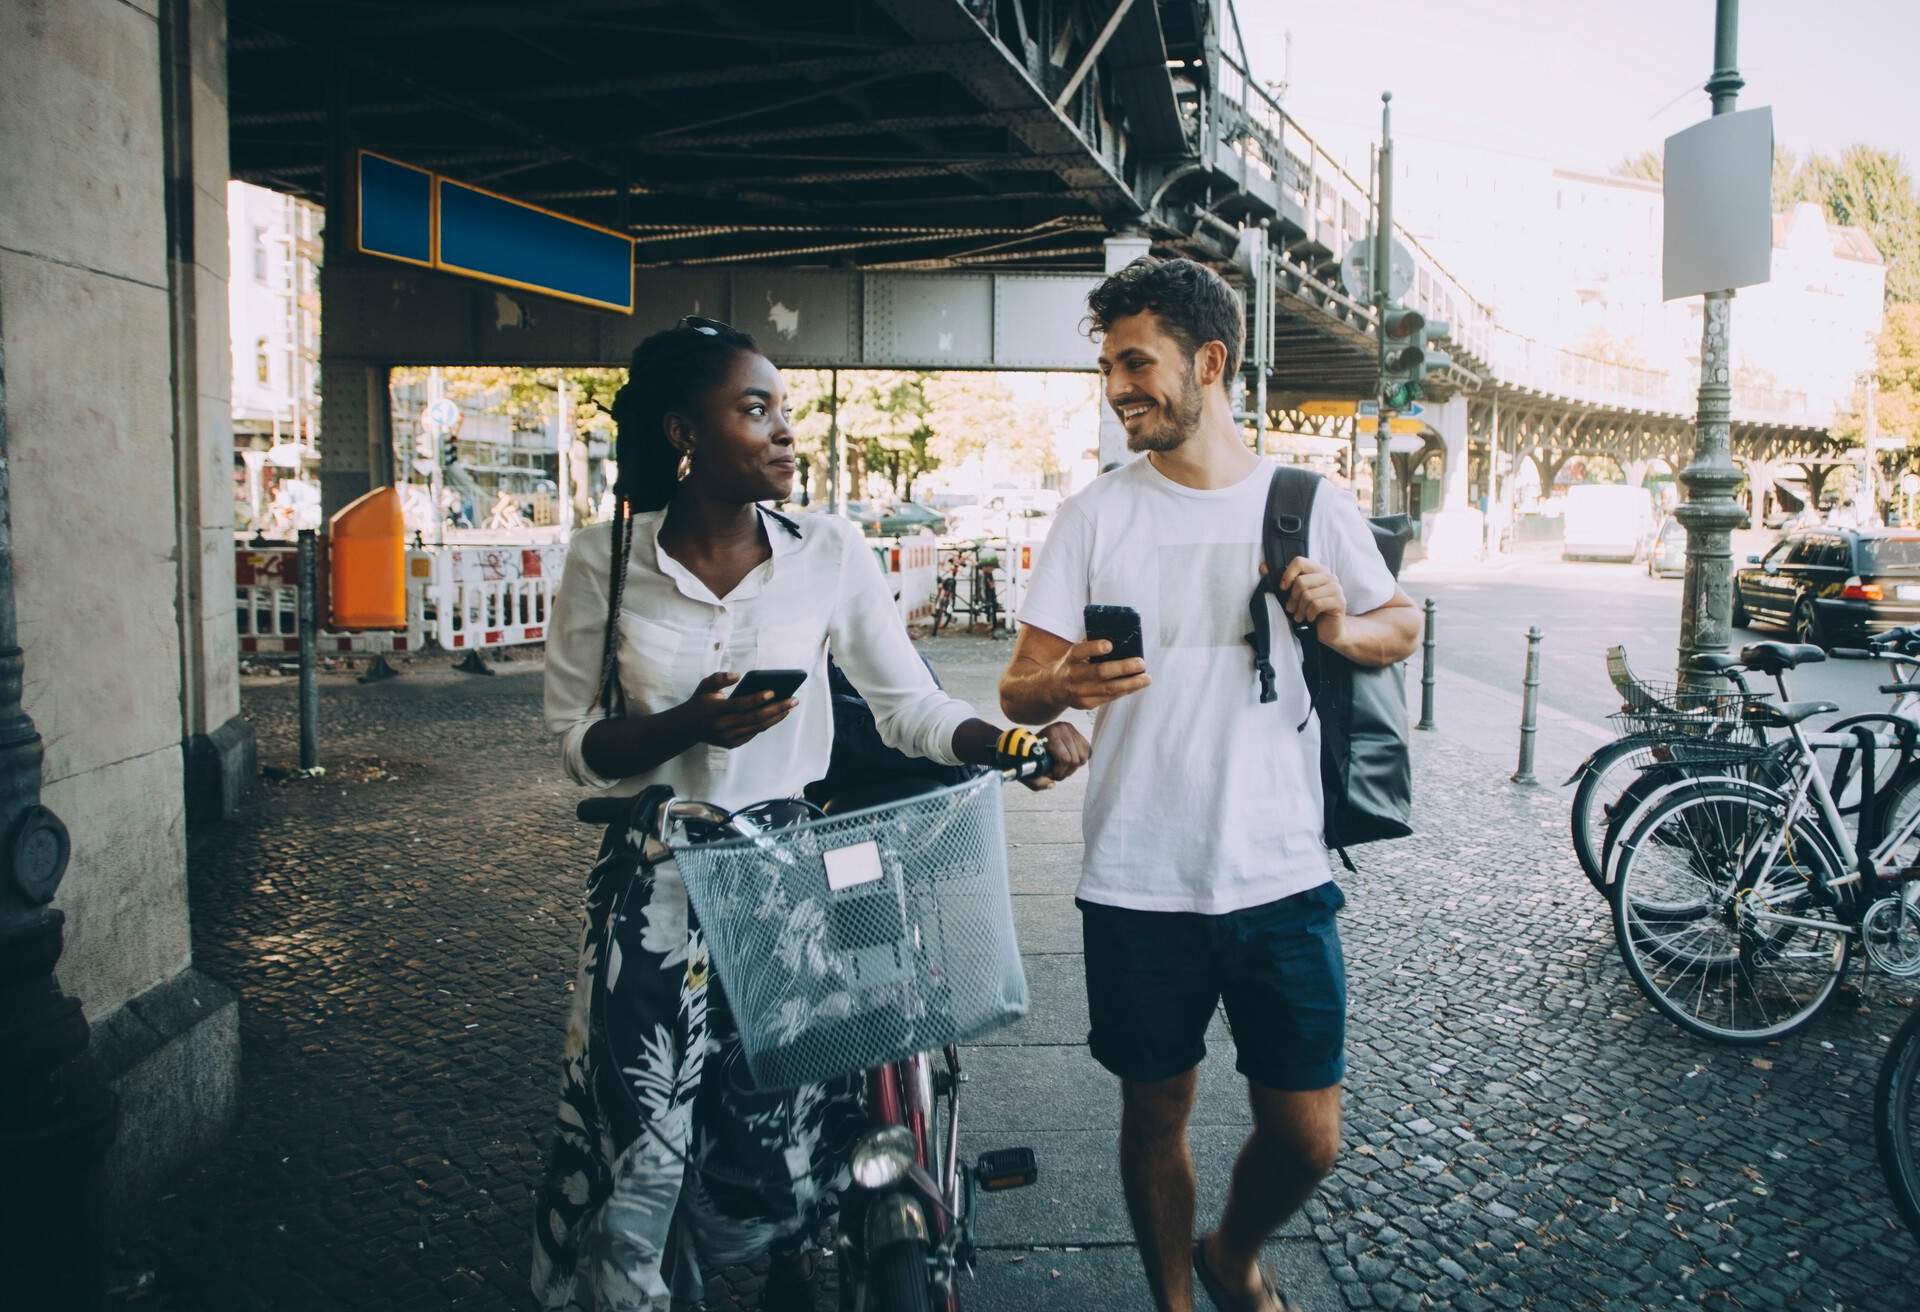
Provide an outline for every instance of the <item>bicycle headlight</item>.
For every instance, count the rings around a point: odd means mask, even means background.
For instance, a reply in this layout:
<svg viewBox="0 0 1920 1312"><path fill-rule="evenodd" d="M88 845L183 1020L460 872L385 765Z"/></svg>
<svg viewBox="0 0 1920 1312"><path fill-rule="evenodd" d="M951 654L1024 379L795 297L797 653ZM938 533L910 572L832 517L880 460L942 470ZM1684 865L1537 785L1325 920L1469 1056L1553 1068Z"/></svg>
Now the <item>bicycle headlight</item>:
<svg viewBox="0 0 1920 1312"><path fill-rule="evenodd" d="M907 1174L915 1159L915 1141L910 1130L900 1126L889 1126L867 1132L852 1147L850 1163L853 1180L863 1188L874 1190L883 1189L895 1184Z"/></svg>

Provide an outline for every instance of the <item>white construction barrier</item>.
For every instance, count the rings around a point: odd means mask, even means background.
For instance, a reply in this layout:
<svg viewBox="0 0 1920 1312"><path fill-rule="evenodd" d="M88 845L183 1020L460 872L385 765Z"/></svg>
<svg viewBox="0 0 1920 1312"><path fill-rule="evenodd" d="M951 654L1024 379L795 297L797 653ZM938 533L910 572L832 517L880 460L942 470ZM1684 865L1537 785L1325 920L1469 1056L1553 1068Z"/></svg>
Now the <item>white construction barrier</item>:
<svg viewBox="0 0 1920 1312"><path fill-rule="evenodd" d="M450 652L544 642L553 596L566 555L565 544L496 546L422 546L407 550L407 629L403 632L320 633L317 646L322 653L398 654L423 651L431 642ZM299 651L294 546L240 546L236 550L236 619L242 655L294 655Z"/></svg>
<svg viewBox="0 0 1920 1312"><path fill-rule="evenodd" d="M931 533L922 533L917 535L889 538L867 538L894 586L898 607L903 620L910 622L931 618L938 574L938 541Z"/></svg>
<svg viewBox="0 0 1920 1312"><path fill-rule="evenodd" d="M449 651L525 644L544 641L552 603L568 550L564 544L483 547L467 546L438 549L433 553L433 576L427 592L428 621L439 645Z"/></svg>

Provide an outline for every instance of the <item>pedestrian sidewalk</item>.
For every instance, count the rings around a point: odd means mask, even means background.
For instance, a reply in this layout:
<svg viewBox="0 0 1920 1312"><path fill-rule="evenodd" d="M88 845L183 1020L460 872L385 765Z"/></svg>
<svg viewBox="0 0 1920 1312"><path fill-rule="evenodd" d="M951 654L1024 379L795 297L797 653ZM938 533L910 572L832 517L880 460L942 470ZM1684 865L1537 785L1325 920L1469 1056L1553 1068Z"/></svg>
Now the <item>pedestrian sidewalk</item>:
<svg viewBox="0 0 1920 1312"><path fill-rule="evenodd" d="M1545 762L1580 746L1575 733L1542 739L1540 788L1511 785L1513 714L1488 699L1477 711L1451 672L1439 734L1416 734L1417 836L1358 851L1342 922L1350 979L1348 1147L1331 1182L1270 1252L1304 1308L1644 1308L1676 1306L1907 1309L1920 1282L1920 1246L1896 1228L1871 1144L1871 1079L1907 994L1873 979L1859 1008L1831 1014L1788 1043L1738 1051L1700 1045L1651 1012L1615 960L1607 916L1565 848L1566 797ZM178 1187L115 1255L116 1306L147 1308L523 1308L533 1183L553 1113L560 1029L573 970L579 889L595 835L571 819L576 791L538 728L539 663L521 658L478 680L421 660L403 680L364 686L330 675L322 686L324 778L267 783L249 814L192 847L195 960L241 994L242 1119L223 1149ZM968 1309L1149 1308L1116 1177L1117 1089L1087 1056L1074 888L1078 865L1078 783L1040 794L1008 792L1015 903L1035 1008L1026 1020L967 1051L966 1150L1027 1141L1040 1153L1038 1186L981 1200L982 1264L964 1292ZM1192 1133L1207 1223L1249 1119L1224 1032L1215 1026ZM949 688L988 707L1008 644L964 637L926 645ZM292 680L251 680L243 693L267 766L290 766L296 753ZM753 1308L760 1277L741 1270L716 1281L714 1308Z"/></svg>

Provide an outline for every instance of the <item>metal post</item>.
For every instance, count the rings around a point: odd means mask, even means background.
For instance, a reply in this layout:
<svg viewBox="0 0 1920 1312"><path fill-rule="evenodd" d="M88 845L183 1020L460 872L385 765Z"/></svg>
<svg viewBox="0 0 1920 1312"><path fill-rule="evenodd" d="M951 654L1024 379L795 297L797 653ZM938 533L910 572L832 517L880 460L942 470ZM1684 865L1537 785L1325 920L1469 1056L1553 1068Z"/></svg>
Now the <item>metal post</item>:
<svg viewBox="0 0 1920 1312"><path fill-rule="evenodd" d="M317 563L316 532L310 529L300 529L297 540L298 596L297 607L299 653L298 658L299 756L301 771L313 771L319 764L317 725L318 716L317 659Z"/></svg>
<svg viewBox="0 0 1920 1312"><path fill-rule="evenodd" d="M1730 332L1731 290L1705 294L1695 458L1678 476L1689 497L1674 512L1687 534L1687 566L1683 594L1678 663L1682 683L1700 683L1708 677L1693 671L1693 656L1727 651L1731 628L1731 531L1745 522L1744 510L1732 495L1742 477L1730 456L1731 365ZM1732 112L1744 81L1737 69L1738 0L1717 0L1714 70L1706 85L1715 116Z"/></svg>
<svg viewBox="0 0 1920 1312"><path fill-rule="evenodd" d="M844 461L837 421L838 388L837 381L837 368L830 372L830 394L828 400L829 426L827 438L827 451L829 482L829 512L837 515L844 513L843 488Z"/></svg>
<svg viewBox="0 0 1920 1312"><path fill-rule="evenodd" d="M1878 522L1877 457L1875 447L1878 436L1876 407L1877 387L1877 376L1870 373L1867 380L1863 435L1864 457L1864 491L1865 507L1871 518L1869 522Z"/></svg>
<svg viewBox="0 0 1920 1312"><path fill-rule="evenodd" d="M60 991L55 972L62 950L63 912L49 905L65 874L71 845L64 823L41 803L43 742L22 704L25 660L18 638L11 531L9 440L4 375L4 336L0 333L0 1055L0 1156L11 1182L0 1188L0 1308L90 1308L98 1305L102 1282L101 1201L105 1195L102 1164L116 1131L117 1103L90 1054L90 1030L78 1000Z"/></svg>
<svg viewBox="0 0 1920 1312"><path fill-rule="evenodd" d="M556 445L557 449L556 484L556 523L564 539L570 539L573 526L573 483L576 471L572 470L573 426L570 384L564 372L557 373ZM584 479L585 470L577 472Z"/></svg>
<svg viewBox="0 0 1920 1312"><path fill-rule="evenodd" d="M1376 420L1375 472L1372 513L1377 517L1390 514L1391 468L1389 446L1391 431L1391 415L1387 407L1385 358L1386 354L1385 319L1389 296L1392 244L1392 146L1390 134L1390 104L1392 92L1382 92L1382 138L1378 155L1378 205L1372 262L1373 301L1376 314L1378 377L1375 393L1380 402Z"/></svg>
<svg viewBox="0 0 1920 1312"><path fill-rule="evenodd" d="M1434 711L1436 604L1432 598L1426 598L1423 605L1424 619L1423 658L1421 684L1421 715L1417 729L1430 731L1435 729Z"/></svg>
<svg viewBox="0 0 1920 1312"><path fill-rule="evenodd" d="M1528 646L1523 684L1523 697L1521 735L1518 764L1511 782L1522 785L1533 785L1537 783L1534 772L1535 739L1537 730L1537 706L1540 681L1539 648L1543 635L1538 626L1531 626L1527 635Z"/></svg>

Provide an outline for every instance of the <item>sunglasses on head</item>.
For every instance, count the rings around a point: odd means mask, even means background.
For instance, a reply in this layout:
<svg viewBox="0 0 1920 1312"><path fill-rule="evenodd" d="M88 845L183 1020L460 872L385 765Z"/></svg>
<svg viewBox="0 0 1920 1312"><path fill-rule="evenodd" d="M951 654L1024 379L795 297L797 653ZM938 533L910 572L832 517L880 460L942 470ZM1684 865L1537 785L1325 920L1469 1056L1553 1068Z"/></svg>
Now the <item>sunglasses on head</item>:
<svg viewBox="0 0 1920 1312"><path fill-rule="evenodd" d="M697 315L686 315L678 322L677 327L690 330L707 336L718 337L736 332L731 326L721 321Z"/></svg>

